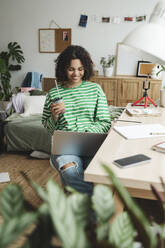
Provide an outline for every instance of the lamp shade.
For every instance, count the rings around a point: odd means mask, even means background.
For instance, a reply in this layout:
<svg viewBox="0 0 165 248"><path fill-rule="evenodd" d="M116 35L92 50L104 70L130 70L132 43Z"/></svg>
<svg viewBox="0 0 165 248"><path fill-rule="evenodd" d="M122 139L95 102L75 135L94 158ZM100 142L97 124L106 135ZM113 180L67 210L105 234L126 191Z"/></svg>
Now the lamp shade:
<svg viewBox="0 0 165 248"><path fill-rule="evenodd" d="M148 55L152 55L152 62L157 63L161 63L159 64L165 63L165 3L163 2L159 2L155 7L153 12L151 15L149 22L145 24L142 24L129 33L123 41L124 44L133 48L138 49L144 53L142 54L146 53Z"/></svg>

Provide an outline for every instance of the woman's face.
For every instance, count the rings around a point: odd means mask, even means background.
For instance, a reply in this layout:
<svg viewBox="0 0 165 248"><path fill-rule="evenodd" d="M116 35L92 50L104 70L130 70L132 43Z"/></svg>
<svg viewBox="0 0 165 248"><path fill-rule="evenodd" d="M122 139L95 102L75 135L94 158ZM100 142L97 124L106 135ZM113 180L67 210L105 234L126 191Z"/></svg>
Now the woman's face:
<svg viewBox="0 0 165 248"><path fill-rule="evenodd" d="M72 61L71 59L70 65L67 69L66 73L67 75L67 79L68 77L69 82L74 83L76 83L77 84L82 82L82 79L84 75L84 68L80 60L78 59L73 59Z"/></svg>

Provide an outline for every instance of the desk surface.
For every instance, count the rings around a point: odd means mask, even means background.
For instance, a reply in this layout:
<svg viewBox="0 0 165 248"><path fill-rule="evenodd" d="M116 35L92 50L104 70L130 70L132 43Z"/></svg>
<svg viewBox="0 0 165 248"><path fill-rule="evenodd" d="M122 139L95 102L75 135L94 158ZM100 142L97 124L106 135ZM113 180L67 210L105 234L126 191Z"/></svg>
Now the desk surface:
<svg viewBox="0 0 165 248"><path fill-rule="evenodd" d="M111 130L104 142L94 157L86 170L84 175L85 181L89 181L95 183L110 184L110 182L107 173L102 169L101 163L108 165L114 172L123 185L124 186L133 190L133 191L142 190L151 193L150 186L151 182L160 192L164 192L162 186L160 182L160 175L165 181L165 154L155 151L151 149L152 145L165 140L165 136L163 137L157 137L137 139L128 140L124 138L111 128ZM125 169L121 169L113 164L113 160L128 156L134 155L138 153L142 153L147 155L152 158L151 162L146 164L133 167ZM130 116L124 111L120 118L121 119L134 120L141 121L143 124L148 123L157 123L165 125L165 108L161 108L161 116L134 117ZM114 125L133 125L133 123L116 122ZM142 195L138 197L147 198L153 198L148 195L142 196ZM135 196L137 194L131 194Z"/></svg>

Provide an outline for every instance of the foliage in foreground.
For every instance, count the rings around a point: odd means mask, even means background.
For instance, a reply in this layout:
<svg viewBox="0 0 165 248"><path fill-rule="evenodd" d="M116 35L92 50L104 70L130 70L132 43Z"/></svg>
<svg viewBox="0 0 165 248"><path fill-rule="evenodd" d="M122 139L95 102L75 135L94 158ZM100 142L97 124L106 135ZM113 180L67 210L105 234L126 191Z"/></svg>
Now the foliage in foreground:
<svg viewBox="0 0 165 248"><path fill-rule="evenodd" d="M0 227L0 247L6 248L20 237L29 227L33 227L31 231L27 236L26 241L19 248L55 248L59 247L68 248L126 248L131 248L135 247L135 240L139 240L139 247L152 248L165 247L165 224L163 215L163 223L159 225L155 223L151 223L145 216L142 211L135 203L125 188L123 188L114 174L107 166L103 165L108 174L110 179L122 202L124 203L126 210L120 214L111 223L110 220L114 215L115 211L113 197L112 193L108 187L103 185L97 185L94 189L94 193L92 198L85 194L74 192L67 197L61 189L53 180L48 180L45 191L34 182L30 182L43 201L42 205L36 210L32 211L27 210L24 206L24 199L21 188L15 184L10 184L1 192L0 201L0 209L3 221ZM163 210L164 206L158 195L156 189L154 189L155 193L158 197L162 205ZM56 237L56 243L51 242L53 237ZM156 227L156 232L152 227Z"/></svg>

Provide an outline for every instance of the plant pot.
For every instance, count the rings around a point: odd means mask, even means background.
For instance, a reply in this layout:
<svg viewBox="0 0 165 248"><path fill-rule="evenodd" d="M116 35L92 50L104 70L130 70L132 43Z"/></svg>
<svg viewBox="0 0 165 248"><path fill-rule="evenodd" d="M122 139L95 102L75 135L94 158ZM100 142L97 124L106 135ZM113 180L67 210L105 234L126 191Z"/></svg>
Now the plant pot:
<svg viewBox="0 0 165 248"><path fill-rule="evenodd" d="M103 72L105 77L111 77L113 74L113 67L105 67L107 68L103 68Z"/></svg>
<svg viewBox="0 0 165 248"><path fill-rule="evenodd" d="M165 107L165 89L161 89L160 92L160 105L161 107Z"/></svg>

